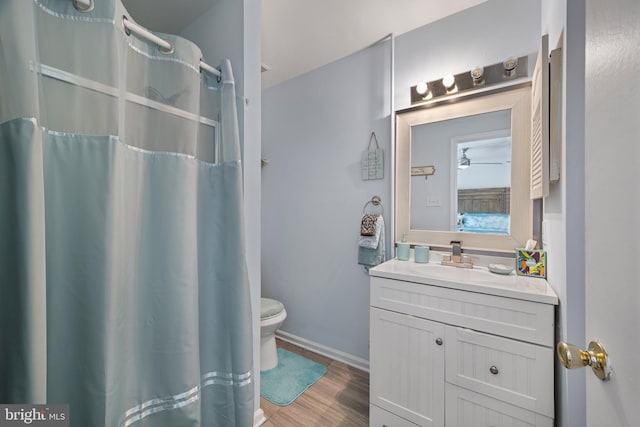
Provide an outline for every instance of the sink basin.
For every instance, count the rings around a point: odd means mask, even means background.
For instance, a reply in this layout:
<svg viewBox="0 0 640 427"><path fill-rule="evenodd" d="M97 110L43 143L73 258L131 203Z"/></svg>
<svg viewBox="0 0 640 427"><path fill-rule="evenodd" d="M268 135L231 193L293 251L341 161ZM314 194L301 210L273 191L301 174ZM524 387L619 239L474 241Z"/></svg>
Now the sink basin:
<svg viewBox="0 0 640 427"><path fill-rule="evenodd" d="M457 282L480 283L494 283L505 279L512 281L504 277L493 274L485 267L461 268L446 266L436 263L431 263L427 264L415 264L412 268L416 273L423 274L428 277L443 280Z"/></svg>

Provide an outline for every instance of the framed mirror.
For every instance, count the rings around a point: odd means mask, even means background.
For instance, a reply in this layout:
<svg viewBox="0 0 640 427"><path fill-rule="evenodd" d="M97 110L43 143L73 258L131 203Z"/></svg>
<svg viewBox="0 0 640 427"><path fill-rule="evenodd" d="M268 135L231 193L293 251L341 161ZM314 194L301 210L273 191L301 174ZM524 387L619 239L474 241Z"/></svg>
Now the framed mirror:
<svg viewBox="0 0 640 427"><path fill-rule="evenodd" d="M452 240L461 240L463 248L499 252L511 252L517 247L522 247L532 234L532 203L530 199L530 145L531 111L530 84L516 88L439 104L416 107L398 112L396 118L396 189L395 236L398 241L404 236L411 243L447 248ZM417 174L423 170L430 170L433 174Z"/></svg>

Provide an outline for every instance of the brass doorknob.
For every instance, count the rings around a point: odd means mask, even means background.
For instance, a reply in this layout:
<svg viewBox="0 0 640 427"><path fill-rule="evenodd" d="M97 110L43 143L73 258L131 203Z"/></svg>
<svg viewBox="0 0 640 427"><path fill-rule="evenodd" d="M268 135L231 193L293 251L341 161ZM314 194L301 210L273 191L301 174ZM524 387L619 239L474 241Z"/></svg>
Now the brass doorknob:
<svg viewBox="0 0 640 427"><path fill-rule="evenodd" d="M565 368L572 369L590 366L597 377L603 381L608 381L612 373L612 366L607 353L603 345L595 340L589 343L588 350L584 350L574 345L560 341L557 346L557 351L558 357Z"/></svg>

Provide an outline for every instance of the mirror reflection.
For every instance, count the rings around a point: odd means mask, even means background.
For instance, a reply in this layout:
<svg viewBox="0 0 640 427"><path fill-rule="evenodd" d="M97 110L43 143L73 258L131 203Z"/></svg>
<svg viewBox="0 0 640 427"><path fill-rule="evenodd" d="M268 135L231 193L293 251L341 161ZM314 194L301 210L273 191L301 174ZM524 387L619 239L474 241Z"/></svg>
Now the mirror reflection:
<svg viewBox="0 0 640 427"><path fill-rule="evenodd" d="M411 229L507 235L510 231L511 153L511 109L416 125L411 127L411 167L433 165L437 171L431 176L412 176L411 181L411 205L410 219Z"/></svg>

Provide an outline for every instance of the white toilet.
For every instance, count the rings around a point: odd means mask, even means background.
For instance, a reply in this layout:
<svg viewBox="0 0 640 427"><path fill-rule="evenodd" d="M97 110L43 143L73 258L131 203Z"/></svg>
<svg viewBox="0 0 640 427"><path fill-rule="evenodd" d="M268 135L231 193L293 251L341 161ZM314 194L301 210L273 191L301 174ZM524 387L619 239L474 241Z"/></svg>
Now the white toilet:
<svg viewBox="0 0 640 427"><path fill-rule="evenodd" d="M287 315L283 304L279 301L267 298L261 298L261 361L260 370L265 371L276 367L278 363L278 359L275 340L275 331L281 326Z"/></svg>

